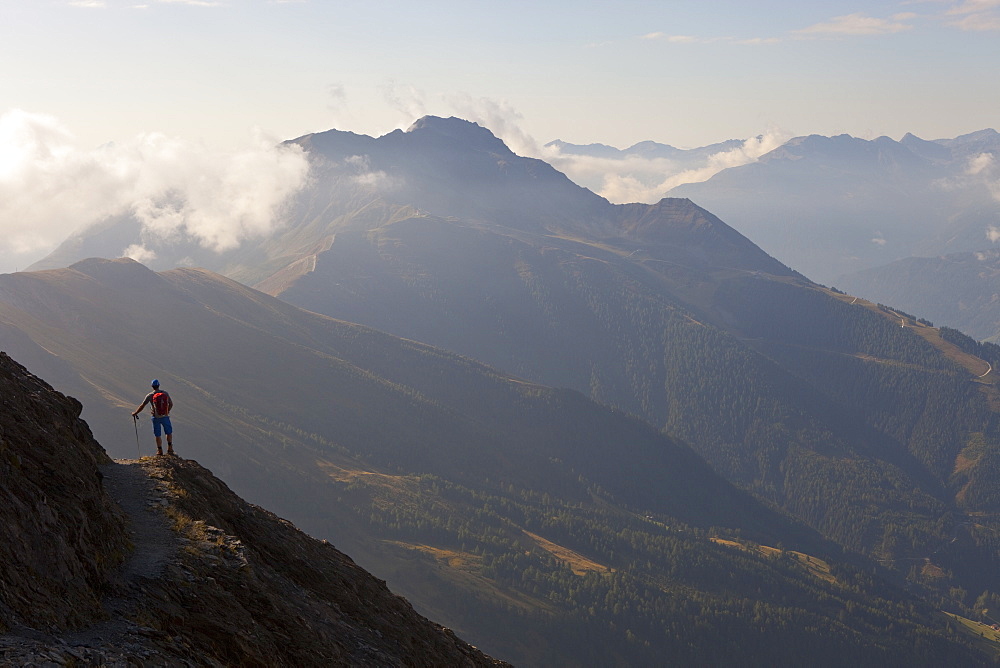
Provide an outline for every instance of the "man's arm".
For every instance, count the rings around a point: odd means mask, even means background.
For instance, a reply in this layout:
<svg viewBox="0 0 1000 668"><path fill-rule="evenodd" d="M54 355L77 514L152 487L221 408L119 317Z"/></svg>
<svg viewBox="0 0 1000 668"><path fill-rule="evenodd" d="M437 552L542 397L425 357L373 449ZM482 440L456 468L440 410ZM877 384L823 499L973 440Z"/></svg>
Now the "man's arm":
<svg viewBox="0 0 1000 668"><path fill-rule="evenodd" d="M151 395L147 395L143 402L139 406L132 414L133 417L137 416L140 413L150 400Z"/></svg>

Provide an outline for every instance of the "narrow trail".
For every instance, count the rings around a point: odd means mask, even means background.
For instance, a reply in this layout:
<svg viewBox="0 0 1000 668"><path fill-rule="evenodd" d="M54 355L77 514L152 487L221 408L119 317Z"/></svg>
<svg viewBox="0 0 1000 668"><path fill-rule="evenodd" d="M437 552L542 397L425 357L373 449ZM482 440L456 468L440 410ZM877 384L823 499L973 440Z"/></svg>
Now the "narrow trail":
<svg viewBox="0 0 1000 668"><path fill-rule="evenodd" d="M112 464L102 467L105 487L110 497L119 505L129 518L129 528L135 549L125 563L120 574L127 585L144 578L156 578L162 575L164 568L179 547L178 536L171 529L165 516L159 509L162 499L156 488L156 481L151 479L138 460L117 460Z"/></svg>
<svg viewBox="0 0 1000 668"><path fill-rule="evenodd" d="M135 603L148 582L162 577L166 566L180 547L179 536L170 528L168 519L159 508L164 502L156 486L156 481L150 477L139 460L118 460L101 468L106 491L125 513L128 519L128 528L134 549L112 579L113 593L104 599L103 605L110 618L85 629L64 635L63 639L69 644L89 644L137 632L134 624L123 619L135 611Z"/></svg>
<svg viewBox="0 0 1000 668"><path fill-rule="evenodd" d="M181 539L170 527L169 521L160 508L165 502L161 493L138 460L128 459L101 466L105 490L125 513L128 519L128 530L134 549L117 571L108 578L109 592L101 602L108 617L83 629L61 633L47 633L23 627L14 628L0 638L0 662L13 661L23 652L30 656L33 649L56 648L79 660L100 660L97 665L131 665L120 650L131 648L133 658L156 654L141 647L140 637L156 634L152 630L140 626L130 619L136 612L140 601L153 582L164 575L164 570L180 549ZM102 647L117 648L109 653L100 651Z"/></svg>
<svg viewBox="0 0 1000 668"><path fill-rule="evenodd" d="M171 528L168 519L161 509L166 502L162 493L139 460L118 460L100 467L106 492L117 503L127 516L129 533L134 549L117 571L109 577L109 592L102 601L107 618L82 629L60 633L50 633L22 627L14 628L0 638L0 665L35 665L34 660L46 656L52 659L43 665L70 665L75 662L82 665L123 666L146 665L147 660L156 665L189 665L185 662L161 662L156 658L157 652L146 645L143 637L155 637L159 634L132 621L140 601L157 580L165 575L165 568L175 558L182 540Z"/></svg>

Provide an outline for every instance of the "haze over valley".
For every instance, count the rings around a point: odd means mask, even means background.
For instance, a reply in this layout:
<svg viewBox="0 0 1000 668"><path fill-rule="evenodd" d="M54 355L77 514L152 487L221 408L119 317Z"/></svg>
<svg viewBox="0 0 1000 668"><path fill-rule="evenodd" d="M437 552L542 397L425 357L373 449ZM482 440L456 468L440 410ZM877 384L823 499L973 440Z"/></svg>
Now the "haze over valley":
<svg viewBox="0 0 1000 668"><path fill-rule="evenodd" d="M900 313L826 289L775 260L715 216L685 198L619 206L577 185L542 161L518 156L485 128L460 119L427 117L379 139L336 130L302 137L280 149L307 157L310 179L287 208L288 224L265 240L220 251L198 236L158 235L136 217L113 217L64 243L33 271L0 276L4 349L84 402L84 416L113 456L129 457L134 436L121 414L130 404L131 378L157 376L193 401L185 413L185 456L200 460L242 493L345 549L429 614L492 654L527 664L586 655L642 663L665 651L691 658L728 655L755 633L730 627L733 646L719 645L714 632L691 644L691 618L673 603L680 587L705 587L663 555L671 540L731 571L732 545L753 545L762 566L776 545L798 554L760 602L790 587L849 589L858 586L800 567L814 562L852 579L873 566L884 584L863 588L882 615L914 594L893 590L907 563L929 559L939 571L909 573L923 600L964 613L951 590L992 592L993 539L992 357ZM852 628L839 619L822 636L837 660L854 651L882 657L871 626ZM585 613L587 595L617 600L606 587L640 586L617 604L645 635L637 648L622 634L610 609ZM789 661L817 640L802 629L778 644L761 636L759 655ZM140 246L153 266L197 263L207 268L152 271L132 259L77 259ZM743 585L713 594L703 622L716 630L738 593ZM911 623L933 635L947 629L921 613ZM568 594L576 577L590 583L585 598ZM536 598L543 590L563 601L554 611ZM802 603L809 615L836 615L836 609ZM647 537L614 549L626 529ZM526 629L547 619L544 642ZM545 590L523 578L547 572ZM541 519L558 507L559 523ZM580 644L583 629L597 644ZM151 308L160 318L135 318Z"/></svg>
<svg viewBox="0 0 1000 668"><path fill-rule="evenodd" d="M23 67L0 94L0 477L7 539L0 549L0 664L51 665L638 666L661 665L980 666L1000 661L1000 293L1000 140L996 88L981 85L996 68L1000 7L993 0L767 8L626 2L622 6L514 5L501 12L436 2L413 8L367 3L77 0L5 9L0 50ZM171 394L174 455L156 456L149 414L131 415L154 380ZM48 48L24 38L45 25Z"/></svg>

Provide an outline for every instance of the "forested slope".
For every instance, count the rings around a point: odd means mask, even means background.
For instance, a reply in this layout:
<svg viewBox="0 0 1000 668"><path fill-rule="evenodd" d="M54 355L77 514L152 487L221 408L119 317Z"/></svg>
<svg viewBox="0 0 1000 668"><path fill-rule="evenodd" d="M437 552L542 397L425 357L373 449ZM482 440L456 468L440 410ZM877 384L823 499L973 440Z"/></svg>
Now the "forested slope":
<svg viewBox="0 0 1000 668"><path fill-rule="evenodd" d="M413 601L421 612L446 624L491 654L528 665L587 662L651 663L670 655L682 662L751 652L754 660L931 664L952 656L974 659L949 638L949 622L924 602L889 583L892 577L724 482L685 445L634 418L591 403L578 393L531 384L437 349L306 312L201 270L181 270L156 274L130 261L86 261L71 269L0 277L3 346L25 350L83 399L97 434L123 455L135 448L129 412L153 374L174 397L177 452L217 466L236 489L274 508L319 537L328 538ZM157 320L133 317L144 307L162 316Z"/></svg>

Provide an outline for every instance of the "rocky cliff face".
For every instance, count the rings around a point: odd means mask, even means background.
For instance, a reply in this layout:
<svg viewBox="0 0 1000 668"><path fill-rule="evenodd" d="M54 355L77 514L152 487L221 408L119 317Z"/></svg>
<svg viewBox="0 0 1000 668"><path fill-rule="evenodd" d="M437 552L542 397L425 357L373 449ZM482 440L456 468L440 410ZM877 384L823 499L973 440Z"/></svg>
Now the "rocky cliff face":
<svg viewBox="0 0 1000 668"><path fill-rule="evenodd" d="M80 417L81 403L60 394L0 352L0 524L3 530L0 554L0 631L23 625L49 630L60 630L92 620L100 614L100 599L109 575L123 559L128 547L124 516L103 492L99 466L111 462Z"/></svg>
<svg viewBox="0 0 1000 668"><path fill-rule="evenodd" d="M197 462L170 457L112 463L79 416L81 408L0 352L0 521L6 538L0 545L0 662L4 665L237 665L464 666L501 665L425 618L330 544L313 539L267 511L244 502Z"/></svg>

